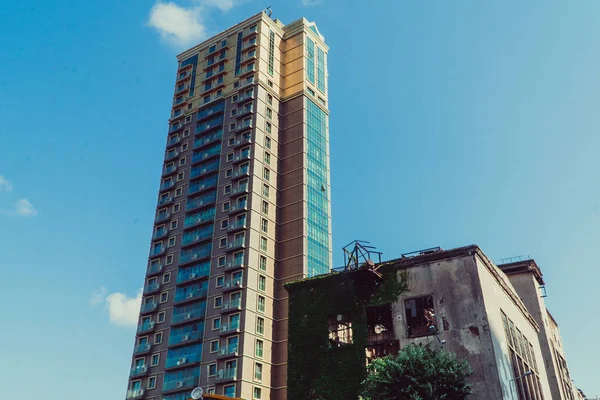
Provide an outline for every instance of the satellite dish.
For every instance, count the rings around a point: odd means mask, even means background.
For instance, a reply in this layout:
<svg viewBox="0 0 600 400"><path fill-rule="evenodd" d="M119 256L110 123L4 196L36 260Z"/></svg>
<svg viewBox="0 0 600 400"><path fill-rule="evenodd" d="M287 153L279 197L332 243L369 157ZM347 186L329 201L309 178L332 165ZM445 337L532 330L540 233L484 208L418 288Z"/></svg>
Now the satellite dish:
<svg viewBox="0 0 600 400"><path fill-rule="evenodd" d="M196 400L199 399L201 399L203 395L203 389L200 387L196 387L191 393L191 397Z"/></svg>

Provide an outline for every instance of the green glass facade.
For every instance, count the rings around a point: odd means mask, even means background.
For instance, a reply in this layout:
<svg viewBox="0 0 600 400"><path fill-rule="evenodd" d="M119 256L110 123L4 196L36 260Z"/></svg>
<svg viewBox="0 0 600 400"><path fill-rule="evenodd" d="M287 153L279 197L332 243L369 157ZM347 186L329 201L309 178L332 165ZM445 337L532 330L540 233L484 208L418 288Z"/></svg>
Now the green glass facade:
<svg viewBox="0 0 600 400"><path fill-rule="evenodd" d="M319 48L317 48L317 70L318 76L317 87L320 91L325 92L325 55L323 51Z"/></svg>
<svg viewBox="0 0 600 400"><path fill-rule="evenodd" d="M307 38L307 54L306 61L307 65L306 66L306 76L309 81L314 84L315 82L315 76L314 55L315 44L312 40Z"/></svg>
<svg viewBox="0 0 600 400"><path fill-rule="evenodd" d="M307 197L308 213L307 217L308 233L308 277L329 272L330 264L329 221L328 178L327 141L327 114L311 100L307 98Z"/></svg>

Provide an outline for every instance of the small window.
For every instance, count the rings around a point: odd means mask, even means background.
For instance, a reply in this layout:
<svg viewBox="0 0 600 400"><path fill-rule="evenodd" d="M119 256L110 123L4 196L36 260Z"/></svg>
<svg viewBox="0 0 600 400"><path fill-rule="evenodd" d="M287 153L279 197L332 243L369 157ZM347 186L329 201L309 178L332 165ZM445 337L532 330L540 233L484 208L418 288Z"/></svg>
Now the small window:
<svg viewBox="0 0 600 400"><path fill-rule="evenodd" d="M226 195L230 194L231 190L231 185L225 185L223 191L225 195Z"/></svg>
<svg viewBox="0 0 600 400"><path fill-rule="evenodd" d="M219 239L219 248L225 248L227 245L227 237L223 237Z"/></svg>
<svg viewBox="0 0 600 400"><path fill-rule="evenodd" d="M233 161L234 157L234 153L233 152L226 154L226 161L229 162Z"/></svg>
<svg viewBox="0 0 600 400"><path fill-rule="evenodd" d="M221 230L223 230L227 229L229 224L228 225L229 221L228 219L223 219L225 220L221 220Z"/></svg>
<svg viewBox="0 0 600 400"><path fill-rule="evenodd" d="M336 314L334 315L330 315L328 319L329 321L329 342L330 348L342 347L344 345L351 344L353 343L352 334L352 324L349 320L348 316L343 314Z"/></svg>
<svg viewBox="0 0 600 400"><path fill-rule="evenodd" d="M173 256L174 255L171 254L167 255L166 260L166 265L171 265L173 262Z"/></svg>
<svg viewBox="0 0 600 400"><path fill-rule="evenodd" d="M235 95L233 95L232 98L232 102L237 102L239 97L237 94Z"/></svg>
<svg viewBox="0 0 600 400"><path fill-rule="evenodd" d="M192 118L191 116L186 116L185 119L185 123L187 123L191 122Z"/></svg>
<svg viewBox="0 0 600 400"><path fill-rule="evenodd" d="M168 240L168 247L172 247L175 246L176 242L176 237L170 237Z"/></svg>
<svg viewBox="0 0 600 400"><path fill-rule="evenodd" d="M221 308L223 300L222 296L219 296L214 298L214 309Z"/></svg>
<svg viewBox="0 0 600 400"><path fill-rule="evenodd" d="M193 105L193 104L191 101L187 106L188 111L190 109L192 109ZM188 134L189 136L189 132L188 130Z"/></svg>
<svg viewBox="0 0 600 400"><path fill-rule="evenodd" d="M216 330L220 329L221 325L221 318L219 317L212 319L212 330Z"/></svg>
<svg viewBox="0 0 600 400"><path fill-rule="evenodd" d="M261 358L263 357L264 351L264 344L263 340L258 339L256 340L255 351L255 356Z"/></svg>
<svg viewBox="0 0 600 400"><path fill-rule="evenodd" d="M186 157L182 157L179 161L179 166L184 166L186 163Z"/></svg>
<svg viewBox="0 0 600 400"><path fill-rule="evenodd" d="M176 205L175 203L172 209L174 214L175 213L176 213L180 211L180 204L178 203Z"/></svg>
<svg viewBox="0 0 600 400"><path fill-rule="evenodd" d="M266 152L264 154L264 163L268 165L270 165L271 160L271 156L270 153Z"/></svg>
<svg viewBox="0 0 600 400"><path fill-rule="evenodd" d="M233 131L236 130L236 125L237 127L236 123L231 123L229 127L229 131Z"/></svg>
<svg viewBox="0 0 600 400"><path fill-rule="evenodd" d="M211 53L215 51L216 49L216 45L213 45L209 47L209 53Z"/></svg>
<svg viewBox="0 0 600 400"><path fill-rule="evenodd" d="M209 377L215 376L217 373L217 364L215 363L211 364L209 364L207 368L207 372Z"/></svg>
<svg viewBox="0 0 600 400"><path fill-rule="evenodd" d="M154 376L150 377L149 376L148 382L147 389L154 389L156 386L156 377Z"/></svg>
<svg viewBox="0 0 600 400"><path fill-rule="evenodd" d="M220 256L218 259L218 267L223 267L225 265L226 261L226 257L224 256Z"/></svg>
<svg viewBox="0 0 600 400"><path fill-rule="evenodd" d="M264 218L262 218L261 221L261 231L267 233L268 233L268 220Z"/></svg>
<svg viewBox="0 0 600 400"><path fill-rule="evenodd" d="M225 172L225 176L228 178L232 176L233 174L233 168L228 168Z"/></svg>
<svg viewBox="0 0 600 400"><path fill-rule="evenodd" d="M174 221L171 221L170 225L170 229L172 230L176 229L178 224L177 225L177 220L172 220Z"/></svg>
<svg viewBox="0 0 600 400"><path fill-rule="evenodd" d="M265 137L265 148L270 149L271 149L271 138L267 137Z"/></svg>
<svg viewBox="0 0 600 400"><path fill-rule="evenodd" d="M270 122L266 122L265 125L265 131L270 134L272 133L272 124Z"/></svg>
<svg viewBox="0 0 600 400"><path fill-rule="evenodd" d="M163 337L163 333L161 332L155 334L155 338L154 343L157 344L161 344L162 342Z"/></svg>
<svg viewBox="0 0 600 400"><path fill-rule="evenodd" d="M258 387L254 387L253 390L253 398L258 400L261 399L262 399L262 389ZM262 367L261 369L261 377L262 375ZM263 379L258 379L257 377L257 380L261 380Z"/></svg>
<svg viewBox="0 0 600 400"><path fill-rule="evenodd" d="M256 333L262 335L264 334L264 329L265 321L263 317L257 317L256 326Z"/></svg>
<svg viewBox="0 0 600 400"><path fill-rule="evenodd" d="M268 80L268 86L272 88L274 87L272 86L274 86L272 81L270 80Z"/></svg>
<svg viewBox="0 0 600 400"><path fill-rule="evenodd" d="M234 145L235 143L235 137L230 137L228 140L228 146L230 147Z"/></svg>
<svg viewBox="0 0 600 400"><path fill-rule="evenodd" d="M269 203L267 201L263 201L261 210L263 214L268 215L269 209Z"/></svg>
<svg viewBox="0 0 600 400"><path fill-rule="evenodd" d="M415 337L436 334L437 332L437 328L434 309L433 297L431 295L422 297L404 300L404 303L408 337Z"/></svg>
<svg viewBox="0 0 600 400"><path fill-rule="evenodd" d="M153 354L151 358L151 366L158 366L160 362L160 354Z"/></svg>
<svg viewBox="0 0 600 400"><path fill-rule="evenodd" d="M230 113L231 117L235 117L237 114L237 110L238 112L237 108L235 108L231 110Z"/></svg>
<svg viewBox="0 0 600 400"><path fill-rule="evenodd" d="M182 195L182 189L183 191L182 187L178 187L177 189L176 187L175 193L175 197L178 197Z"/></svg>
<svg viewBox="0 0 600 400"><path fill-rule="evenodd" d="M271 108L267 108L266 110L266 114L267 118L272 119L272 110Z"/></svg>
<svg viewBox="0 0 600 400"><path fill-rule="evenodd" d="M184 172L179 172L181 173L178 173L177 177L177 181L182 181L184 178Z"/></svg>
<svg viewBox="0 0 600 400"><path fill-rule="evenodd" d="M263 186L263 196L265 197L269 197L270 188L269 185L265 184Z"/></svg>
<svg viewBox="0 0 600 400"><path fill-rule="evenodd" d="M188 129L184 130L183 135L184 138L189 136L190 135L190 131L191 130ZM191 103L189 106L188 104L188 108L191 108Z"/></svg>
<svg viewBox="0 0 600 400"><path fill-rule="evenodd" d="M221 42L221 47L223 47L227 46L227 39L223 39Z"/></svg>
<svg viewBox="0 0 600 400"><path fill-rule="evenodd" d="M163 276L163 284L167 284L170 283L171 275L170 271L169 273L165 273Z"/></svg>
<svg viewBox="0 0 600 400"><path fill-rule="evenodd" d="M165 321L166 317L166 312L164 311L160 312L159 312L157 316L157 323L163 323Z"/></svg>
<svg viewBox="0 0 600 400"><path fill-rule="evenodd" d="M227 201L222 204L222 211L225 212L229 211L230 207L230 203L231 202Z"/></svg>
<svg viewBox="0 0 600 400"><path fill-rule="evenodd" d="M259 269L263 271L266 271L267 267L267 259L265 256L261 255L260 257L259 255Z"/></svg>
<svg viewBox="0 0 600 400"><path fill-rule="evenodd" d="M267 94L267 102L270 106L271 105L273 104L273 96L271 94Z"/></svg>
<svg viewBox="0 0 600 400"><path fill-rule="evenodd" d="M207 393L211 394L215 394L216 392L215 393L215 389L214 387L210 387L207 389Z"/></svg>
<svg viewBox="0 0 600 400"><path fill-rule="evenodd" d="M217 277L216 278L216 287L219 288L223 286L224 284L224 276L222 275Z"/></svg>
<svg viewBox="0 0 600 400"><path fill-rule="evenodd" d="M168 301L168 291L164 292L162 292L160 296L160 303L164 303Z"/></svg>
<svg viewBox="0 0 600 400"><path fill-rule="evenodd" d="M214 353L218 351L219 347L219 342L218 340L214 340L210 342L210 353ZM219 320L219 325L220 323L220 318Z"/></svg>
<svg viewBox="0 0 600 400"><path fill-rule="evenodd" d="M254 379L258 381L262 381L262 367L263 367L262 363L255 363L255 370ZM254 397L257 398L261 398L259 397ZM255 388L255 390L257 389L259 388Z"/></svg>
<svg viewBox="0 0 600 400"><path fill-rule="evenodd" d="M258 282L258 290L259 290L264 292L266 289L266 276L262 275L259 275Z"/></svg>
<svg viewBox="0 0 600 400"><path fill-rule="evenodd" d="M266 300L267 299L263 296L259 295L258 298L257 307L257 311L260 312L265 312Z"/></svg>
<svg viewBox="0 0 600 400"><path fill-rule="evenodd" d="M270 179L270 170L266 168L264 168L263 175L263 179L265 179L267 181L271 180Z"/></svg>

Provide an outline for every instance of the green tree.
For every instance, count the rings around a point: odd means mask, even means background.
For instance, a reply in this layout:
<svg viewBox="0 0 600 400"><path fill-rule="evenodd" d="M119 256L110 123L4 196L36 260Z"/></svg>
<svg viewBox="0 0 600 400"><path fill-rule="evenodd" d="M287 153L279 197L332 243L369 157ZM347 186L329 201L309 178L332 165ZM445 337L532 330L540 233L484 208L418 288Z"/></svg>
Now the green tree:
<svg viewBox="0 0 600 400"><path fill-rule="evenodd" d="M438 347L411 344L400 351L398 355L392 355L376 359L368 367L369 375L362 384L363 389L362 396L364 400L460 400L467 399L472 392L472 388L466 379L471 375L472 371L466 360L458 360L455 354Z"/></svg>

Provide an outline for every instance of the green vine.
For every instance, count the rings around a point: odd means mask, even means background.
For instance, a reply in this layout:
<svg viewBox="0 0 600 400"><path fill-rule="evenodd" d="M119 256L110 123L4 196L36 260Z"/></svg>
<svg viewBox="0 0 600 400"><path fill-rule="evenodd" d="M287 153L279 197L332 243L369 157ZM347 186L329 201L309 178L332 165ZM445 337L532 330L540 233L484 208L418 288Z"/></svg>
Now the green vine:
<svg viewBox="0 0 600 400"><path fill-rule="evenodd" d="M383 275L381 280L372 272L364 270L326 275L284 285L289 292L288 373L288 400L356 400L360 392L360 384L366 378L365 355L365 346L367 342L367 328L366 307L391 303L407 288L407 271L384 267L379 270ZM353 343L337 348L331 348L328 339L329 330L328 317L336 314L346 314L352 323L353 335Z"/></svg>

